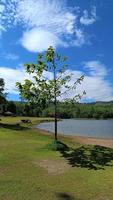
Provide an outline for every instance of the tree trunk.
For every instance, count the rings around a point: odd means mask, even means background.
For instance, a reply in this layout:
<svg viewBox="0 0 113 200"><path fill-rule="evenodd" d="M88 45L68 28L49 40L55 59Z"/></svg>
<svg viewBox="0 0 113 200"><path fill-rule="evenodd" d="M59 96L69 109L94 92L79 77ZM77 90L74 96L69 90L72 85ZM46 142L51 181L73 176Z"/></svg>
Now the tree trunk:
<svg viewBox="0 0 113 200"><path fill-rule="evenodd" d="M56 91L57 93L56 82L56 69L54 60L53 58L53 62L54 76L54 103L55 117L55 141L57 141L57 98Z"/></svg>
<svg viewBox="0 0 113 200"><path fill-rule="evenodd" d="M57 102L55 97L55 141L57 141Z"/></svg>

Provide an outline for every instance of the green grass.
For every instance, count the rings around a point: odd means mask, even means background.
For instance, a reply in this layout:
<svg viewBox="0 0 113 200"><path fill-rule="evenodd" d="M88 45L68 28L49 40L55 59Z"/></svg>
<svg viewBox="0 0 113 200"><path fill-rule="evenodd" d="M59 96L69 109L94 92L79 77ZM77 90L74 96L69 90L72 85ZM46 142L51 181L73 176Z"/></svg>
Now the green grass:
<svg viewBox="0 0 113 200"><path fill-rule="evenodd" d="M26 125L20 124L19 129L15 123L20 123L20 117L3 117L1 122L0 129L0 200L67 200L113 200L113 157L113 153L112 149L101 147L95 146L82 146L74 143L66 137L60 137L61 141L69 146L69 150L58 152L60 151L52 151L50 147L53 140L53 136L44 134L43 135L41 131L33 129ZM54 160L58 162L67 160L70 166L69 170L61 174L48 174L47 170L46 170L38 165L38 161L45 160ZM45 118L41 119L28 117L27 119L31 119L33 124L38 123L42 120L46 120ZM37 161L37 165L35 164Z"/></svg>

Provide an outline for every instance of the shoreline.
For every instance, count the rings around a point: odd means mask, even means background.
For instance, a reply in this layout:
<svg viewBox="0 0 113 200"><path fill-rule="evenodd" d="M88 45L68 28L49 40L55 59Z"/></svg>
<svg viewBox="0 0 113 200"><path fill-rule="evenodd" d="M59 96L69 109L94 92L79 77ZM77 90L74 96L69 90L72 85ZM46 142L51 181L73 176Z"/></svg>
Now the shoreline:
<svg viewBox="0 0 113 200"><path fill-rule="evenodd" d="M65 135L61 133L58 133L58 137L65 138L66 138L76 143L90 145L98 145L106 147L113 148L113 139L107 138L101 138L91 137L85 136L81 136L75 135L77 136L69 135ZM47 131L43 129L37 128L32 128L38 131L42 134L47 134L45 135L53 136L54 133L50 131Z"/></svg>

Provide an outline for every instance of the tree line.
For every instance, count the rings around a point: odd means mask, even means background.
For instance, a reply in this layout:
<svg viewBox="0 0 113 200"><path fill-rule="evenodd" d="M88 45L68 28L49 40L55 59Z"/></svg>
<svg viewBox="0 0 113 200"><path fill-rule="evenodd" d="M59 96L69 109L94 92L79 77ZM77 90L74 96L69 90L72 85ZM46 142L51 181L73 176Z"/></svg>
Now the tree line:
<svg viewBox="0 0 113 200"><path fill-rule="evenodd" d="M57 116L60 118L87 118L102 119L113 118L113 101L109 102L102 102L90 103L86 103L66 102L58 102L57 109ZM1 77L0 80L0 115L14 115L21 116L46 117L54 117L54 102L49 103L46 107L42 105L42 107L39 106L34 104L29 104L26 102L22 102L10 101L6 100L6 94L4 91L5 83L3 79Z"/></svg>
<svg viewBox="0 0 113 200"><path fill-rule="evenodd" d="M57 114L58 118L85 118L104 119L113 118L113 102L101 103L103 102L89 103L76 103L58 102ZM43 117L54 117L54 104L52 101L48 106L48 107L41 110L37 107L33 105L29 105L25 102L19 102L9 101L5 101L0 107L0 111L1 115L11 115L24 116Z"/></svg>
<svg viewBox="0 0 113 200"><path fill-rule="evenodd" d="M104 119L113 118L113 102L109 102L105 103L101 102L91 103L75 103L59 102L58 105L58 117L61 118L89 118L100 119ZM43 116L53 116L54 114L53 104L50 104L48 108L44 109L42 113Z"/></svg>

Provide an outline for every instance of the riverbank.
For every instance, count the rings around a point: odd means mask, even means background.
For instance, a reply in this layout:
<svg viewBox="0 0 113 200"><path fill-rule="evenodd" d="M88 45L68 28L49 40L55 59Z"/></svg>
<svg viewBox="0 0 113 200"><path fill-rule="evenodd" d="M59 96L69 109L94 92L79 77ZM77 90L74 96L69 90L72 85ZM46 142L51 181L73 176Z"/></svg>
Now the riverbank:
<svg viewBox="0 0 113 200"><path fill-rule="evenodd" d="M79 143L89 145L98 145L108 147L113 148L113 139L106 139L108 138L105 139L101 138L103 139L99 138L95 138L87 137L79 136L76 136L72 137L72 140Z"/></svg>
<svg viewBox="0 0 113 200"><path fill-rule="evenodd" d="M72 136L60 134L58 134L58 138L60 139L64 138L62 139L66 139L76 143L88 145L98 145L106 147L113 148L113 139L104 138L106 139L93 137L75 136ZM39 128L32 128L36 131L40 131L41 134L47 135L51 137L54 137L54 133L49 131L45 131L43 128L43 130Z"/></svg>
<svg viewBox="0 0 113 200"><path fill-rule="evenodd" d="M91 145L97 145L113 148L113 139L104 138L106 139L93 137L79 136L71 136L62 134L58 134L59 139L64 139L69 140L73 142L82 144ZM34 125L46 122L51 122L55 120L52 118L40 118L30 117L32 118L28 117L1 117L2 121L1 122L5 123L5 122L10 124L14 123L15 126L17 122L18 123L21 122L21 119L30 119L32 122L32 125ZM47 135L53 138L54 138L54 134L50 131L46 131L42 129L38 128L31 128L35 130L35 132L40 132L42 134ZM30 127L31 125L31 124L29 125Z"/></svg>

